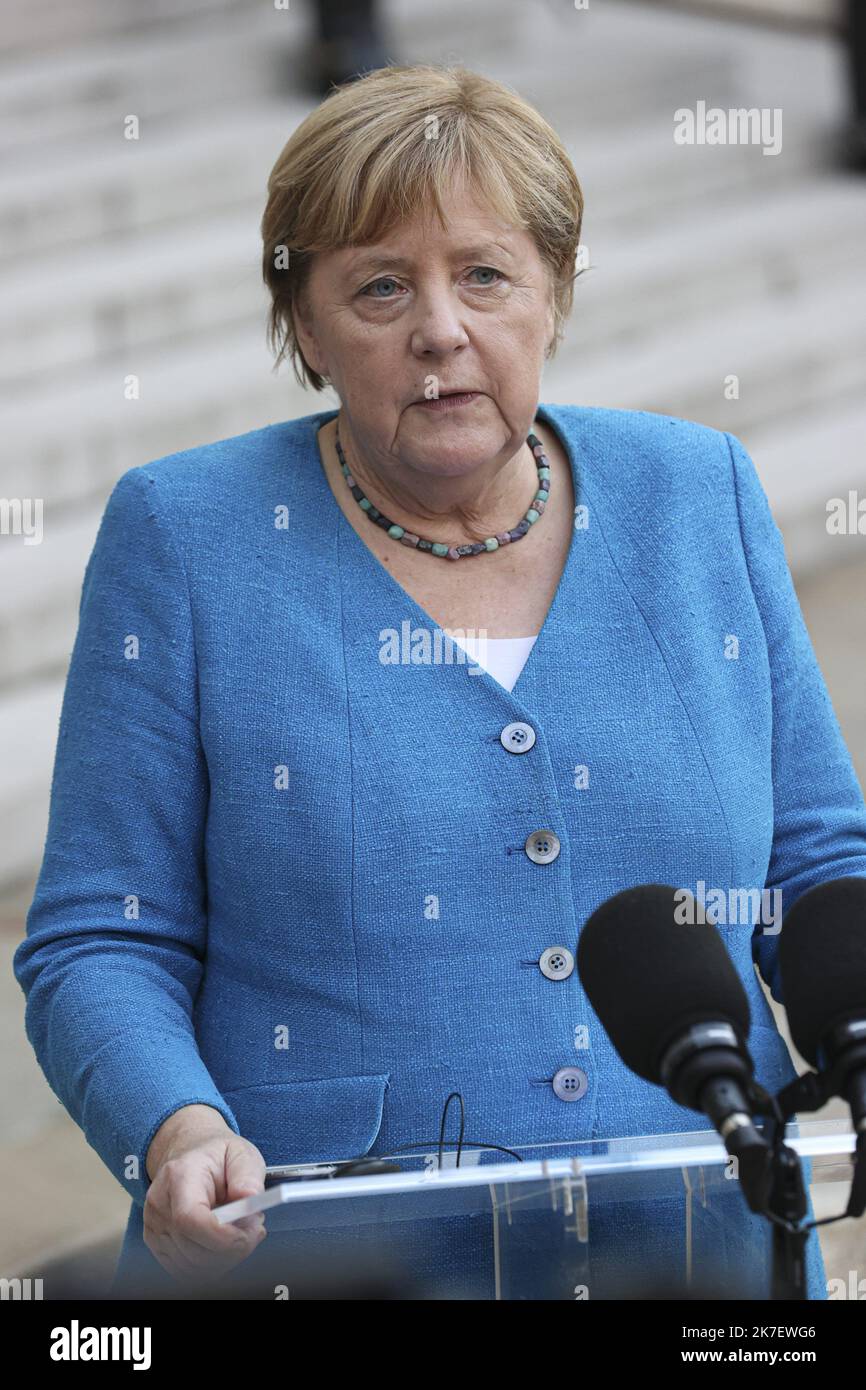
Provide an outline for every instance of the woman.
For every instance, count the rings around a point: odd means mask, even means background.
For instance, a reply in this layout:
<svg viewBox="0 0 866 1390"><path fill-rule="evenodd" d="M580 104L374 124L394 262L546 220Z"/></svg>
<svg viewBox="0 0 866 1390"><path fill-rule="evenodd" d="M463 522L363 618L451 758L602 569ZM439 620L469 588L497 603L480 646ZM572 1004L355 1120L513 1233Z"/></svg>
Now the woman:
<svg viewBox="0 0 866 1390"><path fill-rule="evenodd" d="M45 857L15 969L28 998L27 1030L51 1085L133 1200L118 1287L155 1272L183 1280L257 1259L264 1226L218 1227L211 1208L262 1187L263 1165L382 1155L435 1136L446 1097L459 1091L473 1138L507 1147L707 1127L623 1067L589 1005L572 961L580 927L601 901L637 882L782 889L786 908L815 881L866 872L866 809L797 604L782 544L752 463L735 437L689 422L642 412L539 405L541 373L570 308L583 201L564 147L540 115L505 87L471 73L419 67L384 69L332 94L293 134L272 171L262 233L274 344L314 389L332 383L341 406L128 470L113 489L87 569L61 722ZM781 1000L775 927L721 926L750 1001L757 1074L773 1090L795 1075L752 966ZM741 1228L719 1235L731 1270L767 1273ZM810 1257L811 1296L824 1296L818 1249ZM440 629L463 629L461 643L438 648Z"/></svg>

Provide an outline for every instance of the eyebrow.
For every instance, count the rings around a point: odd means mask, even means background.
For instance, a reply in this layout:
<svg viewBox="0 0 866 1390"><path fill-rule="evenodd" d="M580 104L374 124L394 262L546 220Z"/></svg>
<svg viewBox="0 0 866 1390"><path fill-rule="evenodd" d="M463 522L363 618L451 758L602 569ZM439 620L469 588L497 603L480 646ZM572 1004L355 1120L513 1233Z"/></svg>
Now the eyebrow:
<svg viewBox="0 0 866 1390"><path fill-rule="evenodd" d="M410 259L385 253L372 251L350 262L349 274L369 273L381 269L408 271L412 269L413 263ZM473 260L481 262L505 256L512 260L512 253L498 243L488 242L456 248L451 255L452 260Z"/></svg>

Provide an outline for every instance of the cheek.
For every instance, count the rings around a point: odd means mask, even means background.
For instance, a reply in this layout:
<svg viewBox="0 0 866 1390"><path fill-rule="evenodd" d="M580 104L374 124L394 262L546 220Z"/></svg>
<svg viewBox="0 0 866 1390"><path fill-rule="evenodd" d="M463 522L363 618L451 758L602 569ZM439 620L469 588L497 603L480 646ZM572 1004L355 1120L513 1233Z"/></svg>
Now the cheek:
<svg viewBox="0 0 866 1390"><path fill-rule="evenodd" d="M330 336L331 349L339 358L347 372L360 371L369 374L383 373L393 369L389 364L393 363L394 357L405 352L406 328L395 315L390 321L383 318L373 321L350 311L332 321Z"/></svg>
<svg viewBox="0 0 866 1390"><path fill-rule="evenodd" d="M538 363L542 361L547 340L547 320L545 310L535 302L511 300L494 322L490 323L482 333L491 366L496 365L503 378L503 384L507 387L509 379L519 378L522 382L526 375L537 372Z"/></svg>
<svg viewBox="0 0 866 1390"><path fill-rule="evenodd" d="M387 334L377 334L375 351L365 335L342 340L336 362L337 374L335 381L344 404L356 421L375 420L380 427L386 426L398 409L396 404L406 375L404 354L391 350Z"/></svg>
<svg viewBox="0 0 866 1390"><path fill-rule="evenodd" d="M401 353L397 332L385 325L372 325L350 312L334 317L328 322L323 340L323 347L332 365L335 382L342 381L345 395L359 398L366 392L377 393L380 385L389 381L393 383Z"/></svg>

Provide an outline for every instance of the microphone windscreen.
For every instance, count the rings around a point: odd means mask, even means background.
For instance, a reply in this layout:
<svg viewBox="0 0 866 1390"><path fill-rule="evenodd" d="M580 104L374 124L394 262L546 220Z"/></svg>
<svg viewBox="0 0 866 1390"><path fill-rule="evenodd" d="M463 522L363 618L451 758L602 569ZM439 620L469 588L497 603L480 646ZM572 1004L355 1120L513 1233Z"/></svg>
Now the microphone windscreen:
<svg viewBox="0 0 866 1390"><path fill-rule="evenodd" d="M577 962L580 980L609 1037L627 1066L648 1081L661 1085L660 1063L668 1046L694 1024L704 1022L729 1022L745 1045L751 1022L745 988L714 925L696 921L696 901L690 901L692 921L683 921L684 899L692 896L666 885L649 884L623 890L597 908L586 921L578 939Z"/></svg>
<svg viewBox="0 0 866 1390"><path fill-rule="evenodd" d="M802 894L784 918L779 943L779 960L784 1001L792 1038L798 1050L811 1066L818 1068L818 1049L822 1039L837 1023L856 1017L866 1019L866 878L849 876L819 884Z"/></svg>

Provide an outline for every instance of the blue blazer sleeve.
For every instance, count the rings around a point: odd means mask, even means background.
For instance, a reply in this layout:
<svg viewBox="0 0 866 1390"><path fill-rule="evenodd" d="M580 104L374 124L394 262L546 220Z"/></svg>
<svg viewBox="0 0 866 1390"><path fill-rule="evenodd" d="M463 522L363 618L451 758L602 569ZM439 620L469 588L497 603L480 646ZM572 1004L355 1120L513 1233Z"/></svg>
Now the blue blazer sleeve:
<svg viewBox="0 0 866 1390"><path fill-rule="evenodd" d="M195 1102L213 1105L237 1133L237 1124L199 1055L191 1019L206 943L206 900L202 863L209 776L198 733L196 667L188 593L182 562L157 505L155 480L139 468L120 477L107 504L84 576L77 631L62 704L43 863L13 970L26 995L26 1032L50 1085L105 1163L136 1201L143 1202L149 1182L145 1167L146 1149L159 1126L177 1107Z"/></svg>
<svg viewBox="0 0 866 1390"><path fill-rule="evenodd" d="M733 462L742 539L753 591L765 632L772 690L772 761L774 833L765 887L782 889L782 913L787 913L804 891L818 883L846 876L866 876L866 805L807 630L786 559L784 544L752 460L738 439L727 434ZM778 935L766 934L759 925L753 936L753 956L775 1000L784 1004L778 965Z"/></svg>

